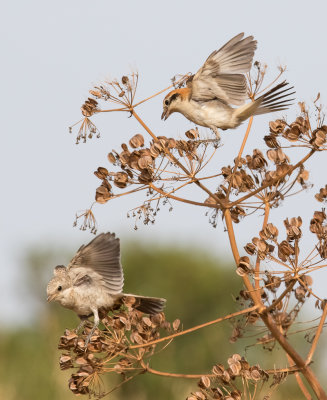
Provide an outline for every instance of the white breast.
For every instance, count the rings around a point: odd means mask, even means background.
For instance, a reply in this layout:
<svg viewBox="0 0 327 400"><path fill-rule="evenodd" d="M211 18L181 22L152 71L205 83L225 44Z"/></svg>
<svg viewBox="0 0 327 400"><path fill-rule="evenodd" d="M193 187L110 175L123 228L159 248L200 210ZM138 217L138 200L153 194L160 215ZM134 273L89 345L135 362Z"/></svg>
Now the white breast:
<svg viewBox="0 0 327 400"><path fill-rule="evenodd" d="M109 308L113 306L117 295L110 295L106 289L101 286L96 287L96 288L92 285L88 286L86 285L82 285L73 288L75 301L71 308L79 315L88 315L92 313L92 309L96 308L97 309L104 307L105 308Z"/></svg>
<svg viewBox="0 0 327 400"><path fill-rule="evenodd" d="M207 127L212 129L213 127L218 128L226 129L235 127L237 125L233 118L233 108L217 100L205 102L198 102L191 100L179 103L179 108L177 111L182 113L186 118L197 124L201 126Z"/></svg>

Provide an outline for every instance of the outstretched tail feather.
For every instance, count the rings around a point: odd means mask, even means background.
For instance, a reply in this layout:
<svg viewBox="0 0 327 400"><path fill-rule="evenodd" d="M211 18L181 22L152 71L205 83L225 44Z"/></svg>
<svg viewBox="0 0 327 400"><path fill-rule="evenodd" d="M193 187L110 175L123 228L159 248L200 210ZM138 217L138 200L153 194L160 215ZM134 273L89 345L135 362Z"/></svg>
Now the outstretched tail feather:
<svg viewBox="0 0 327 400"><path fill-rule="evenodd" d="M133 307L138 310L144 313L151 314L156 314L161 312L164 308L166 303L166 299L162 298L148 297L132 295L131 296L135 298L136 301Z"/></svg>
<svg viewBox="0 0 327 400"><path fill-rule="evenodd" d="M284 90L280 90L288 85L288 82L284 81L276 86L266 93L257 99L255 102L260 102L260 106L257 109L254 114L255 115L278 111L287 109L291 105L294 98L288 98L296 91L290 92L294 87L288 87ZM283 95L283 93L287 93Z"/></svg>
<svg viewBox="0 0 327 400"><path fill-rule="evenodd" d="M237 119L241 122L247 119L252 115L258 115L273 112L285 110L292 104L293 98L288 97L296 92L288 92L294 87L285 87L290 84L285 81L277 85L254 101L255 102L248 103L240 107L235 110L235 115Z"/></svg>

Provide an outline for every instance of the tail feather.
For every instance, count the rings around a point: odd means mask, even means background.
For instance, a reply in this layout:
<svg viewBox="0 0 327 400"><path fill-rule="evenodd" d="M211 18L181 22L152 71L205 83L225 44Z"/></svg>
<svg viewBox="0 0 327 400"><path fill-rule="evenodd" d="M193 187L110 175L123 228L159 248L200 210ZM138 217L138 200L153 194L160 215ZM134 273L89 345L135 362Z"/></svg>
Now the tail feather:
<svg viewBox="0 0 327 400"><path fill-rule="evenodd" d="M294 87L286 87L289 85L288 82L284 81L273 88L258 98L255 102L259 102L259 106L253 115L257 115L276 111L285 110L291 105L294 98L288 98L296 91L290 92Z"/></svg>
<svg viewBox="0 0 327 400"><path fill-rule="evenodd" d="M134 297L136 301L133 307L138 310L145 313L150 314L156 314L161 312L164 308L166 303L166 299L163 298L149 297L133 295L125 295Z"/></svg>
<svg viewBox="0 0 327 400"><path fill-rule="evenodd" d="M248 103L236 109L234 113L236 118L241 122L253 115L258 115L273 112L280 111L288 109L294 99L295 98L288 98L296 91L290 92L294 87L286 87L290 84L284 80L283 82L277 85L267 92L255 100L254 102Z"/></svg>

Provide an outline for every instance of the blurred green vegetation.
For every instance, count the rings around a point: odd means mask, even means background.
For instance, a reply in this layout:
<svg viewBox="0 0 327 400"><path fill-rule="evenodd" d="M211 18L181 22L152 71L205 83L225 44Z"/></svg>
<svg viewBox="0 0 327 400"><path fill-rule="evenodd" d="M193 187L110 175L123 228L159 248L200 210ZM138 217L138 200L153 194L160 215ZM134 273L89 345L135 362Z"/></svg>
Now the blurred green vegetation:
<svg viewBox="0 0 327 400"><path fill-rule="evenodd" d="M77 316L56 304L45 304L45 287L55 265L67 263L77 249L61 250L34 249L27 253L23 267L25 272L24 283L26 291L21 292L22 299L26 294L35 303L37 314L33 316L31 325L23 328L0 331L0 398L8 400L66 400L75 398L68 388L67 383L72 370L60 371L58 361L60 353L57 349L58 340L65 328L75 328L79 322ZM185 329L238 310L233 298L241 288L241 281L228 261L215 258L196 249L182 249L134 243L125 244L122 249L122 257L125 275L125 292L153 296L163 297L167 299L166 315L168 320L180 319ZM245 351L245 345L255 343L255 338L243 339L233 344L227 339L231 336L232 327L230 322L224 322L175 339L166 349L153 357L150 363L152 367L162 371L181 373L207 373L216 362L226 364L228 357L235 353L246 356L251 365L259 363L262 368L273 368L275 360L278 367L288 366L281 352L274 353L264 352L256 345ZM161 377L144 374L119 388L108 398L141 400L152 399L184 399L192 390L196 390L196 381L192 380ZM301 399L302 395L294 383L295 379L292 375L273 395L273 399ZM106 381L112 379L117 383L117 377L104 377Z"/></svg>

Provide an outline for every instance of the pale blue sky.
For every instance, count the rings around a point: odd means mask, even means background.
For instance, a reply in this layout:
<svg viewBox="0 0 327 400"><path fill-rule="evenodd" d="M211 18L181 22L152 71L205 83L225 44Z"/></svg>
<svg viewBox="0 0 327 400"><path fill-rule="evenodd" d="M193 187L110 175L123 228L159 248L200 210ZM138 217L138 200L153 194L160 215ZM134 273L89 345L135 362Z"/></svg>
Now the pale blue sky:
<svg viewBox="0 0 327 400"><path fill-rule="evenodd" d="M312 101L320 90L322 102L326 102L327 95L326 18L326 1L232 1L167 1L161 2L139 1L115 2L111 1L59 0L54 2L31 0L3 2L0 19L1 45L1 95L2 135L5 143L1 148L2 191L1 202L2 217L1 230L1 268L5 277L1 280L0 295L7 296L6 304L21 305L9 296L20 271L20 257L29 245L48 243L82 243L90 240L91 234L71 228L75 212L86 207L91 203L98 181L92 173L99 165L108 166L105 154L136 133L143 133L137 122L123 114L98 116L94 120L102 131L102 137L76 147L73 135L68 135L68 126L80 118L80 107L93 83L109 78L119 77L136 68L140 74L138 97L142 98L168 85L173 75L198 69L211 51L218 48L233 36L242 31L258 39L258 49L254 58L268 63L273 71L279 63L288 65L286 77L296 88L297 100ZM131 221L126 218L126 211L136 205L131 198L96 207L100 231L108 230L117 232L118 236L184 243L194 243L226 256L226 237L221 228L213 229L208 223L203 210L187 206L177 206L172 214L163 211L154 227L144 227L135 233ZM166 123L160 120L162 96L139 108L139 113L159 135L180 136L193 125L176 113ZM301 196L294 206L285 205L273 214L282 220L286 216L305 215L308 224L313 208L318 209L320 205L311 199L316 189ZM220 152L222 165L236 155L235 151L240 145L241 135L223 133L224 151ZM268 115L255 119L253 134L247 148L262 146L261 138L267 131ZM257 215L251 222L237 227L242 243L256 234L259 220ZM325 183L325 154L307 165L320 167L321 175L314 179L317 189ZM0 319L10 319L12 306L0 310ZM295 116L295 105L288 114Z"/></svg>

